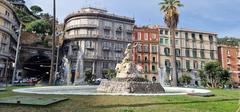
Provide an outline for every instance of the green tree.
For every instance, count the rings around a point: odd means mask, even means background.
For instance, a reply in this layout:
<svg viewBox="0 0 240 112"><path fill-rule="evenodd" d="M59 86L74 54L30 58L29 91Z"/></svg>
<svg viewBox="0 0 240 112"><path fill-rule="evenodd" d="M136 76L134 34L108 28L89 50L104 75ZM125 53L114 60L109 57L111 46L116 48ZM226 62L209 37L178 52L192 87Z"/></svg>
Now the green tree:
<svg viewBox="0 0 240 112"><path fill-rule="evenodd" d="M221 87L228 82L230 78L230 74L229 71L225 70L220 66L219 62L215 61L210 61L212 62L209 62L205 65L203 69L199 71L199 75L201 79L203 85L210 87L215 88Z"/></svg>
<svg viewBox="0 0 240 112"><path fill-rule="evenodd" d="M32 6L30 8L33 14L37 15L39 13L43 11L42 8L36 5Z"/></svg>
<svg viewBox="0 0 240 112"><path fill-rule="evenodd" d="M178 7L182 7L184 5L178 0L162 0L164 1L159 4L160 5L160 9L164 14L164 21L167 26L170 30L171 41L172 43L171 49L172 55L172 60L171 64L173 69L172 73L173 77L172 86L177 86L177 73L176 62L175 45L175 31L177 27L179 20L179 13L177 9Z"/></svg>
<svg viewBox="0 0 240 112"><path fill-rule="evenodd" d="M117 73L116 72L114 69L108 69L106 73L106 77L109 79L115 78Z"/></svg>
<svg viewBox="0 0 240 112"><path fill-rule="evenodd" d="M41 20L36 20L28 24L27 23L26 30L29 32L35 32L41 36L42 40L42 42L45 38L46 34L50 34L52 33L52 29L50 24L46 20L40 19Z"/></svg>
<svg viewBox="0 0 240 112"><path fill-rule="evenodd" d="M192 79L191 77L185 74L186 75L181 75L183 76L179 79L180 83L186 84L190 84Z"/></svg>

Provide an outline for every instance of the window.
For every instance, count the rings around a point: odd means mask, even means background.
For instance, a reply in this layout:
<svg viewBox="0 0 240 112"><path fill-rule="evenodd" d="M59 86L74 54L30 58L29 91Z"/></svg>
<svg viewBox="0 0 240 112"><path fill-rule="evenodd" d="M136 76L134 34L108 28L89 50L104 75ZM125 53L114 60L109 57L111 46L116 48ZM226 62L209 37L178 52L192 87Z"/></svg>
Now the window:
<svg viewBox="0 0 240 112"><path fill-rule="evenodd" d="M148 65L145 65L144 69L146 74L147 72L148 74Z"/></svg>
<svg viewBox="0 0 240 112"><path fill-rule="evenodd" d="M186 69L188 69L189 71L190 67L190 61L188 60L186 60Z"/></svg>
<svg viewBox="0 0 240 112"><path fill-rule="evenodd" d="M156 38L156 34L152 34L152 40L156 40L157 36Z"/></svg>
<svg viewBox="0 0 240 112"><path fill-rule="evenodd" d="M197 50L195 49L193 49L193 58L197 58Z"/></svg>
<svg viewBox="0 0 240 112"><path fill-rule="evenodd" d="M196 61L194 61L193 66L194 64L194 69L198 69L198 62Z"/></svg>
<svg viewBox="0 0 240 112"><path fill-rule="evenodd" d="M152 65L152 72L156 72L156 66L154 65Z"/></svg>
<svg viewBox="0 0 240 112"><path fill-rule="evenodd" d="M104 21L104 26L111 27L112 27L112 22L106 21Z"/></svg>
<svg viewBox="0 0 240 112"><path fill-rule="evenodd" d="M86 48L93 48L93 44L92 41L86 41Z"/></svg>
<svg viewBox="0 0 240 112"><path fill-rule="evenodd" d="M164 48L164 52L166 56L170 56L170 48Z"/></svg>
<svg viewBox="0 0 240 112"><path fill-rule="evenodd" d="M169 31L167 30L165 30L165 35L168 35L169 33Z"/></svg>
<svg viewBox="0 0 240 112"><path fill-rule="evenodd" d="M205 58L205 54L204 50L201 50L200 52L202 60L203 59Z"/></svg>
<svg viewBox="0 0 240 112"><path fill-rule="evenodd" d="M176 67L179 69L181 69L181 64L180 60L176 60Z"/></svg>
<svg viewBox="0 0 240 112"><path fill-rule="evenodd" d="M137 60L139 61L137 62L141 62L141 56L138 56Z"/></svg>
<svg viewBox="0 0 240 112"><path fill-rule="evenodd" d="M152 45L152 52L155 53L157 52L157 46L156 45Z"/></svg>
<svg viewBox="0 0 240 112"><path fill-rule="evenodd" d="M165 39L165 45L169 45L169 39Z"/></svg>
<svg viewBox="0 0 240 112"><path fill-rule="evenodd" d="M148 45L144 45L144 52L149 52L148 49Z"/></svg>
<svg viewBox="0 0 240 112"><path fill-rule="evenodd" d="M144 40L148 40L148 33L144 33Z"/></svg>
<svg viewBox="0 0 240 112"><path fill-rule="evenodd" d="M156 58L154 57L152 57L152 62L155 63L156 62Z"/></svg>
<svg viewBox="0 0 240 112"><path fill-rule="evenodd" d="M228 57L227 59L227 64L230 64L231 62L231 61Z"/></svg>
<svg viewBox="0 0 240 112"><path fill-rule="evenodd" d="M147 62L148 62L148 58L149 57L145 56L144 61Z"/></svg>
<svg viewBox="0 0 240 112"><path fill-rule="evenodd" d="M109 36L110 36L110 30L104 29L104 35Z"/></svg>
<svg viewBox="0 0 240 112"><path fill-rule="evenodd" d="M210 55L211 59L215 59L214 51L210 51Z"/></svg>
<svg viewBox="0 0 240 112"><path fill-rule="evenodd" d="M170 68L171 66L170 60L166 59L165 62L165 64L166 68Z"/></svg>
<svg viewBox="0 0 240 112"><path fill-rule="evenodd" d="M175 45L178 46L180 45L180 43L178 39L176 40L175 41Z"/></svg>
<svg viewBox="0 0 240 112"><path fill-rule="evenodd" d="M190 57L190 50L188 49L186 49L185 52L186 57Z"/></svg>
<svg viewBox="0 0 240 112"><path fill-rule="evenodd" d="M209 40L212 44L213 40L213 36L211 35L209 35Z"/></svg>
<svg viewBox="0 0 240 112"><path fill-rule="evenodd" d="M138 39L139 40L141 40L141 32L139 32L137 33Z"/></svg>
<svg viewBox="0 0 240 112"><path fill-rule="evenodd" d="M108 63L107 62L103 62L103 68L106 69L108 68Z"/></svg>
<svg viewBox="0 0 240 112"><path fill-rule="evenodd" d="M199 36L200 41L203 42L203 35L201 33Z"/></svg>
<svg viewBox="0 0 240 112"><path fill-rule="evenodd" d="M160 38L160 44L163 45L164 45L164 39L162 38Z"/></svg>
<svg viewBox="0 0 240 112"><path fill-rule="evenodd" d="M138 52L142 52L142 45L140 44L138 44L138 48L137 46Z"/></svg>
<svg viewBox="0 0 240 112"><path fill-rule="evenodd" d="M178 36L179 32L175 32L175 35Z"/></svg>
<svg viewBox="0 0 240 112"><path fill-rule="evenodd" d="M228 49L227 51L227 55L230 56L230 50Z"/></svg>
<svg viewBox="0 0 240 112"><path fill-rule="evenodd" d="M185 39L187 42L189 38L188 37L188 33L186 31L185 35Z"/></svg>
<svg viewBox="0 0 240 112"><path fill-rule="evenodd" d="M181 56L181 50L180 49L176 49L176 55L177 57Z"/></svg>
<svg viewBox="0 0 240 112"><path fill-rule="evenodd" d="M163 35L163 30L160 30L160 34Z"/></svg>
<svg viewBox="0 0 240 112"><path fill-rule="evenodd" d="M196 34L192 33L192 41L195 42L196 40L195 35Z"/></svg>

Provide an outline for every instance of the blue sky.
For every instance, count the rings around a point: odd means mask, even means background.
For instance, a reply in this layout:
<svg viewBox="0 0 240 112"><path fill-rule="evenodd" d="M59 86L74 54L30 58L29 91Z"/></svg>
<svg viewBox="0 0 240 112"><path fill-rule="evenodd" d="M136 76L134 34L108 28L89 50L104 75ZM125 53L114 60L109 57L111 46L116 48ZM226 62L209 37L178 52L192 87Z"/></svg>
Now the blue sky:
<svg viewBox="0 0 240 112"><path fill-rule="evenodd" d="M239 9L240 0L180 0L185 6L182 8L180 8L180 14L181 12L179 28L185 28L198 30L218 33L219 37L230 36L240 38L240 7ZM157 24L164 25L163 18L163 13L160 12L159 8L158 3L163 0L57 0L57 15L58 19L62 22L67 15L73 12L77 11L82 7L90 6L107 9L109 12L125 16L134 17L137 25L150 25ZM42 7L45 12L52 13L52 0L26 0L28 6L34 5L38 5Z"/></svg>

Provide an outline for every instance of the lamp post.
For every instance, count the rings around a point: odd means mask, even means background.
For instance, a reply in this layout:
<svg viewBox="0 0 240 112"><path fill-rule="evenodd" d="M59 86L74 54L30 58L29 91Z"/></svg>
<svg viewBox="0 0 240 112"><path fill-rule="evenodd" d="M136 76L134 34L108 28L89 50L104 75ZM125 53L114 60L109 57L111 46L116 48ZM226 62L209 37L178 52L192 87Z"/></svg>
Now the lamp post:
<svg viewBox="0 0 240 112"><path fill-rule="evenodd" d="M14 64L14 69L12 77L12 85L13 85L15 80L17 68L19 54L20 46L20 41L22 30L21 32L22 28L22 24L20 24L19 33L17 43L17 47L15 59Z"/></svg>
<svg viewBox="0 0 240 112"><path fill-rule="evenodd" d="M56 0L53 0L53 28L52 43L52 53L51 66L49 80L49 85L51 86L53 84L54 78L54 73L55 75L54 70L55 56L55 34L56 36L55 32L56 28L56 23L55 25L56 21Z"/></svg>

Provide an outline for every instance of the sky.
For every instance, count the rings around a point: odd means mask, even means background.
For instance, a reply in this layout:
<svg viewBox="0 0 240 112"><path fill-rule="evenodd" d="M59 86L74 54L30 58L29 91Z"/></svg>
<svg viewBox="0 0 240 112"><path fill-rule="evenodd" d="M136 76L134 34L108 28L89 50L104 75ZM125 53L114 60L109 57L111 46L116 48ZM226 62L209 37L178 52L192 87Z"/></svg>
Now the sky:
<svg viewBox="0 0 240 112"><path fill-rule="evenodd" d="M179 28L184 28L203 31L212 32L219 34L219 37L223 37L228 36L233 37L240 38L240 7L239 9L240 0L180 0L184 5L184 7L179 8L180 12L180 17ZM136 22L135 24L139 26L146 25L159 25L164 26L163 15L160 11L158 3L163 0L56 0L57 4L57 17L60 22L63 22L65 17L71 13L79 10L83 7L88 7L88 6L106 9L111 13L124 16L133 17L135 18ZM25 0L28 6L37 5L41 6L44 12L52 13L52 0Z"/></svg>

